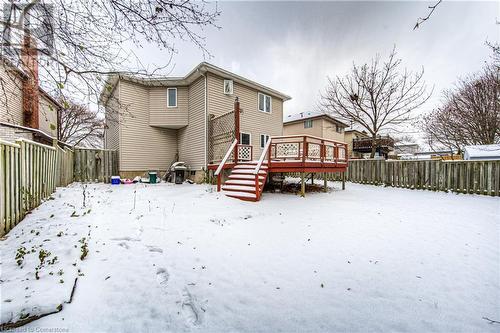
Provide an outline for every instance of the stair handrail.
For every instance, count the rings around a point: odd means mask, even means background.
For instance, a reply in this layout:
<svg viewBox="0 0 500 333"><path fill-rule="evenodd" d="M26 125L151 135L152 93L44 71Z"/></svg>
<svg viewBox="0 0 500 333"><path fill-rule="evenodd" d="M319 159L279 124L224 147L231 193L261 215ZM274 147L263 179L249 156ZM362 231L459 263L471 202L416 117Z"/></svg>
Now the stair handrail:
<svg viewBox="0 0 500 333"><path fill-rule="evenodd" d="M258 174L265 157L268 152L271 142L272 138L269 138L263 150L255 168L253 172L254 176Z"/></svg>
<svg viewBox="0 0 500 333"><path fill-rule="evenodd" d="M237 138L236 140L235 138L233 142L231 145L225 155L223 159L220 163L214 174L216 176L218 176L222 170L228 159L230 155L233 151L238 142Z"/></svg>

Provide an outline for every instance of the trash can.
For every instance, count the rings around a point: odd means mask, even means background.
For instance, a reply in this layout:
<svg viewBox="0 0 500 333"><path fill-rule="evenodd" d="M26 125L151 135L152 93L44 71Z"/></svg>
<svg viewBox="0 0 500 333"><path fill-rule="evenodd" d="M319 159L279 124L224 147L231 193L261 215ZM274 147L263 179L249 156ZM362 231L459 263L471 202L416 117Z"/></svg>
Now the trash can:
<svg viewBox="0 0 500 333"><path fill-rule="evenodd" d="M154 184L157 183L157 172L151 171L149 173L149 178L150 184Z"/></svg>

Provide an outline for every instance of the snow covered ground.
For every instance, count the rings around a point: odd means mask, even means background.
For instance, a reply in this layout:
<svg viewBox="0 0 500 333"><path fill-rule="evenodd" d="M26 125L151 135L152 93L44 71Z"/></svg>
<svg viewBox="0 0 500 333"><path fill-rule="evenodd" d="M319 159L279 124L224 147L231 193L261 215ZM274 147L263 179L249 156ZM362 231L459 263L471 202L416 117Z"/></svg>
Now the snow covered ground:
<svg viewBox="0 0 500 333"><path fill-rule="evenodd" d="M340 184L329 183L336 188L329 193L309 193L305 199L292 194L264 194L259 203L244 202L216 193L212 186L183 184L89 185L85 208L82 204L82 188L80 183L57 191L53 198L35 210L0 243L2 263L1 307L2 323L33 315L62 310L27 324L27 329L62 328L70 331L133 332L145 331L274 332L406 331L415 332L499 332L500 326L483 318L500 321L500 198L428 192L350 184L345 191L338 190ZM50 253L39 270L39 279L34 278L41 248ZM21 246L32 252L25 254L21 266L16 263L16 253ZM72 301L68 304L75 277L79 277ZM81 260L84 243L88 243L89 254Z"/></svg>

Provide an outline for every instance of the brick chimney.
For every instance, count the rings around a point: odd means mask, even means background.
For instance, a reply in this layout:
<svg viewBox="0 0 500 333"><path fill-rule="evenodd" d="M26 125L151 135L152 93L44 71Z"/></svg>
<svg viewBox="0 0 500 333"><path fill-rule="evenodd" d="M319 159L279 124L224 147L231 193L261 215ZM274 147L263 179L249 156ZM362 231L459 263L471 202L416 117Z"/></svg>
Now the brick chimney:
<svg viewBox="0 0 500 333"><path fill-rule="evenodd" d="M27 78L23 81L22 86L23 116L24 126L39 129L39 86L38 63L38 54L35 41L28 32L25 31L21 53L22 70L27 74Z"/></svg>

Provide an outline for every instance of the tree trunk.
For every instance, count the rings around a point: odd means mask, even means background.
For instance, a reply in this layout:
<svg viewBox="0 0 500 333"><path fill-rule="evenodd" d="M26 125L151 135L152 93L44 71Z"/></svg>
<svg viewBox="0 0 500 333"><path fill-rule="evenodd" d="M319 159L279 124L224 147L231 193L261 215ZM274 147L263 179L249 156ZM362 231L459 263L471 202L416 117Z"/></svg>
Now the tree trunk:
<svg viewBox="0 0 500 333"><path fill-rule="evenodd" d="M372 158L372 160L375 156L375 154L377 146L377 139L375 135L372 138L371 151L370 158Z"/></svg>

